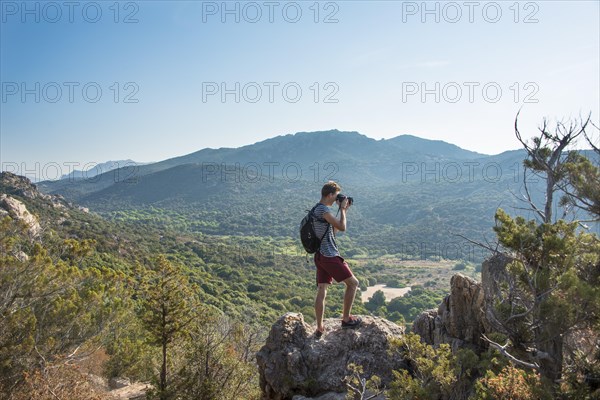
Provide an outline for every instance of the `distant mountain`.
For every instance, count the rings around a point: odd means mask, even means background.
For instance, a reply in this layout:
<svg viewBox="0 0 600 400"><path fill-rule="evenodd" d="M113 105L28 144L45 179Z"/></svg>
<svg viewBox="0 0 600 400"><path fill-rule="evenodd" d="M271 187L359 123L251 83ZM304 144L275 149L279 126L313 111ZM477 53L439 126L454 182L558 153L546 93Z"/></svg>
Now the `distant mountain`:
<svg viewBox="0 0 600 400"><path fill-rule="evenodd" d="M465 150L455 145L439 140L432 140L420 138L412 135L402 135L385 141L385 142L393 144L408 152L412 152L434 156L445 155L443 156L464 159L472 159L484 157L487 155Z"/></svg>
<svg viewBox="0 0 600 400"><path fill-rule="evenodd" d="M238 148L203 149L190 154L146 165L129 165L85 179L65 181L47 181L38 183L41 190L50 193L59 193L72 200L76 201L120 182L136 180L143 176L187 164L199 164L208 168L219 166L259 172L263 175L285 179L295 179L320 182L326 179L335 179L344 184L360 184L366 181L374 185L384 185L393 182L402 182L407 176L406 168L412 169L413 164L471 160L486 156L481 154L461 149L457 146L440 141L434 141L407 135L385 140L375 140L355 132L343 132L336 130L317 132L302 132L276 137Z"/></svg>
<svg viewBox="0 0 600 400"><path fill-rule="evenodd" d="M173 166L188 163L217 162L290 162L305 163L349 160L366 161L370 159L383 157L406 156L414 154L438 158L476 158L484 155L461 149L457 146L440 141L421 139L414 136L405 135L390 139L375 140L357 132L344 132L336 130L314 132L301 132L275 137L253 144L234 149L225 148L217 149L205 149L180 157L167 160L148 166L148 170L163 169Z"/></svg>
<svg viewBox="0 0 600 400"><path fill-rule="evenodd" d="M94 164L93 167L86 170L75 170L68 174L64 174L60 179L62 180L67 179L73 180L78 179L89 179L93 178L98 175L111 171L115 169L127 167L132 166L144 165L144 163L139 163L129 159L126 160L110 161L98 164Z"/></svg>

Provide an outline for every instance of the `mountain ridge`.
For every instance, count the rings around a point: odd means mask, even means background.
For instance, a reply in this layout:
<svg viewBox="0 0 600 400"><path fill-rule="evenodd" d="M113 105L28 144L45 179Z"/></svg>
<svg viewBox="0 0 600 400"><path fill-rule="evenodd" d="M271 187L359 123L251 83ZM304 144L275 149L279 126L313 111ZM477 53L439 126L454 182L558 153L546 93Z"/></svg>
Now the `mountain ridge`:
<svg viewBox="0 0 600 400"><path fill-rule="evenodd" d="M74 170L68 174L63 174L59 180L70 179L86 179L92 178L100 174L111 171L115 169L127 166L143 165L148 164L134 161L130 159L124 160L110 160L105 162L99 163L89 163L88 165L93 164L93 167L85 170Z"/></svg>
<svg viewBox="0 0 600 400"><path fill-rule="evenodd" d="M302 165L304 176L308 176L310 167L319 169L325 164L335 163L334 168L343 168L350 171L356 163L365 166L399 161L421 162L435 160L474 159L486 156L479 153L469 151L444 141L424 139L411 135L400 135L391 139L373 139L354 131L340 131L335 129L326 131L300 132L277 136L236 148L204 148L191 153L144 165L128 165L84 179L68 179L64 182L56 181L39 181L40 190L50 193L59 193L74 200L98 191L130 177L140 177L181 165L193 163L216 164L258 164L262 167L270 168L277 164L281 167L296 164ZM368 173L376 181L383 177Z"/></svg>

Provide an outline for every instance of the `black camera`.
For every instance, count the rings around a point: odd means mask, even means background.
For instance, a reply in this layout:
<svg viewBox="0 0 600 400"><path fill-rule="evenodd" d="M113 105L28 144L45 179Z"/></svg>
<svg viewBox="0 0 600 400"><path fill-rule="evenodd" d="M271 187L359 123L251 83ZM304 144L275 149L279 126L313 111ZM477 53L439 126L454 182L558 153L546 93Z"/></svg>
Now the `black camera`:
<svg viewBox="0 0 600 400"><path fill-rule="evenodd" d="M347 197L348 201L348 205L352 205L353 203L353 198L342 194L341 193L337 195L336 200L340 202L340 205Z"/></svg>

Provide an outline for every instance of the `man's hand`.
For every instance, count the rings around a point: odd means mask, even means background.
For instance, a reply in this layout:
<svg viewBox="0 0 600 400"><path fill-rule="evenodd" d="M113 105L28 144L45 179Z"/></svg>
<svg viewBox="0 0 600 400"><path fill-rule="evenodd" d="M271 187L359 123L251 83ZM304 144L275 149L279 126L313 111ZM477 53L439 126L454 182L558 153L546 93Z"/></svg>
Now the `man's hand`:
<svg viewBox="0 0 600 400"><path fill-rule="evenodd" d="M345 210L347 210L350 206L350 204L347 197L342 201L341 206L341 208Z"/></svg>
<svg viewBox="0 0 600 400"><path fill-rule="evenodd" d="M338 200L338 204L341 210L347 210L350 205L348 202L348 198L347 197L340 203Z"/></svg>

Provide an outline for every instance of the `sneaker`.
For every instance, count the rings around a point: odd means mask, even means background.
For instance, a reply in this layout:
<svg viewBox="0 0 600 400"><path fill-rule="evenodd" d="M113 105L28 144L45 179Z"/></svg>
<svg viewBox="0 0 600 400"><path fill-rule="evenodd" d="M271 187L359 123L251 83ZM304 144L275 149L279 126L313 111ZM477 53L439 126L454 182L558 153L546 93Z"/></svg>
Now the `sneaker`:
<svg viewBox="0 0 600 400"><path fill-rule="evenodd" d="M314 336L316 339L320 339L322 336L324 332L324 331L315 330Z"/></svg>
<svg viewBox="0 0 600 400"><path fill-rule="evenodd" d="M352 316L350 316L349 320L346 322L342 320L342 328L352 328L352 329L356 328L361 324L362 320L360 317Z"/></svg>

